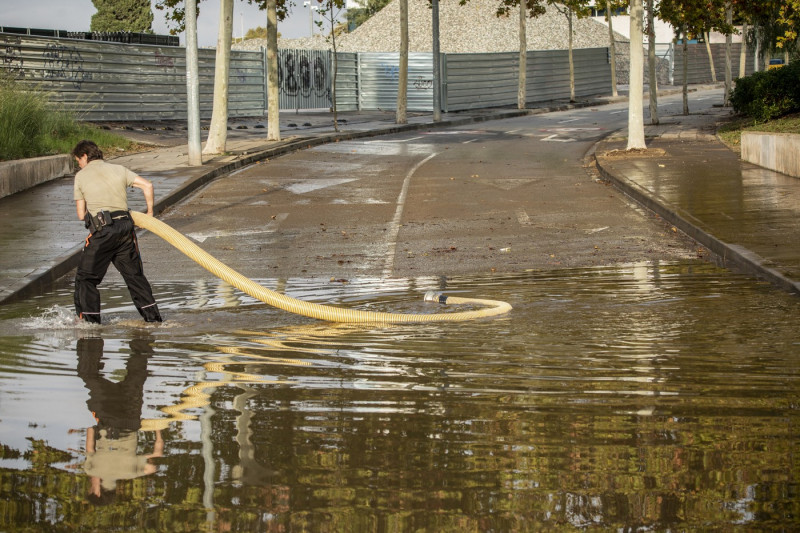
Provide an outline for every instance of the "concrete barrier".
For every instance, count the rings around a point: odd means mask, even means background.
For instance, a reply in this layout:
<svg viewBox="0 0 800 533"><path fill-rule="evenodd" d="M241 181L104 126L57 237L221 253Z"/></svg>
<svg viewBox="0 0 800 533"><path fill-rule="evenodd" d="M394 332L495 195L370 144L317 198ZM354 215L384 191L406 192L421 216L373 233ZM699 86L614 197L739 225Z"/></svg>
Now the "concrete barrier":
<svg viewBox="0 0 800 533"><path fill-rule="evenodd" d="M0 162L0 198L22 191L42 183L73 173L72 157L66 153L61 155L49 156L28 159Z"/></svg>
<svg viewBox="0 0 800 533"><path fill-rule="evenodd" d="M741 156L743 160L763 167L795 177L800 177L800 134L767 133L763 132L742 132L741 139Z"/></svg>

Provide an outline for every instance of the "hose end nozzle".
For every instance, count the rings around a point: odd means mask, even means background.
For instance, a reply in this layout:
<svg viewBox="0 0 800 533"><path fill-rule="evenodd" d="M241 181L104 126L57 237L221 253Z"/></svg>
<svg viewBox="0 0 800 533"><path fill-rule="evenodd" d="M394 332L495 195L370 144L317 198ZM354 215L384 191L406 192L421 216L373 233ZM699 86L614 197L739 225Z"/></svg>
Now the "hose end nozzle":
<svg viewBox="0 0 800 533"><path fill-rule="evenodd" d="M424 301L433 302L437 302L441 304L446 304L447 296L440 292L434 291L427 291L424 297Z"/></svg>

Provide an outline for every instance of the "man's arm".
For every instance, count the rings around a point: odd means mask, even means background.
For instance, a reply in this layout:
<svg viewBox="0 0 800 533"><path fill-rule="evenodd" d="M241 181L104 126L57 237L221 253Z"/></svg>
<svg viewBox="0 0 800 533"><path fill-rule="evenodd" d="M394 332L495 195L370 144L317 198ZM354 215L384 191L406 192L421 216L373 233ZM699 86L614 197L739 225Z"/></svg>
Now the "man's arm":
<svg viewBox="0 0 800 533"><path fill-rule="evenodd" d="M132 184L133 187L141 189L144 195L145 200L147 205L147 214L153 217L154 193L154 187L150 181L139 176L137 176Z"/></svg>
<svg viewBox="0 0 800 533"><path fill-rule="evenodd" d="M84 221L87 212L86 205L86 201L82 199L80 200L76 200L76 207L77 215L79 220Z"/></svg>

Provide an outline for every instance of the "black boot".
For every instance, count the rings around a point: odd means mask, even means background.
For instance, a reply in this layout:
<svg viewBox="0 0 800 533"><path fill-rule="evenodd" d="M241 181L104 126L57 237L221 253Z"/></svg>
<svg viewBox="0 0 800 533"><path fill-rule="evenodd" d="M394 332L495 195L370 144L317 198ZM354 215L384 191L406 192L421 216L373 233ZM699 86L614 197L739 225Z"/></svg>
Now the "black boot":
<svg viewBox="0 0 800 533"><path fill-rule="evenodd" d="M101 315L98 313L81 313L79 316L80 319L86 322L94 324L101 324Z"/></svg>
<svg viewBox="0 0 800 533"><path fill-rule="evenodd" d="M158 305L154 304L140 309L140 312L146 322L161 322L163 321L157 306Z"/></svg>

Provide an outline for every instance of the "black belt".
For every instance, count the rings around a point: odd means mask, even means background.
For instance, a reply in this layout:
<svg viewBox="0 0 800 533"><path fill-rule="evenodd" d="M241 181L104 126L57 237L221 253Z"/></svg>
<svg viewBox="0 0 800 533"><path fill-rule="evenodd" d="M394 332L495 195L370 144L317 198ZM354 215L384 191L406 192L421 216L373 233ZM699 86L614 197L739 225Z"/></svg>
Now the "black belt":
<svg viewBox="0 0 800 533"><path fill-rule="evenodd" d="M131 219L128 211L118 211L110 212L105 210L99 212L94 216L88 213L84 219L86 228L91 229L92 233L97 231L106 226L109 226L113 224L115 220Z"/></svg>
<svg viewBox="0 0 800 533"><path fill-rule="evenodd" d="M117 220L122 219L126 219L130 218L130 215L128 211L113 211L115 212L110 212L110 215L112 219Z"/></svg>

